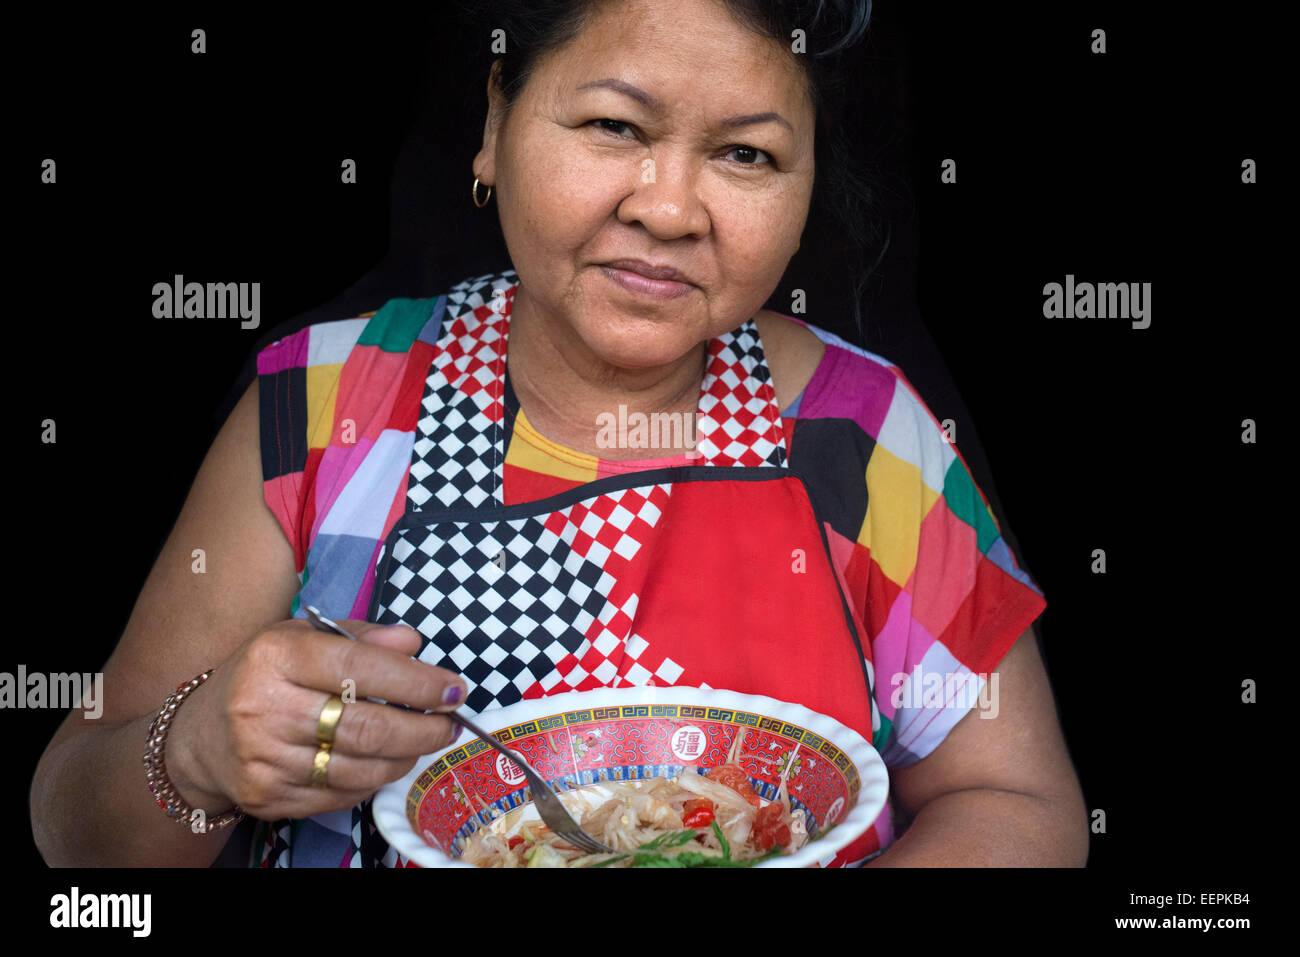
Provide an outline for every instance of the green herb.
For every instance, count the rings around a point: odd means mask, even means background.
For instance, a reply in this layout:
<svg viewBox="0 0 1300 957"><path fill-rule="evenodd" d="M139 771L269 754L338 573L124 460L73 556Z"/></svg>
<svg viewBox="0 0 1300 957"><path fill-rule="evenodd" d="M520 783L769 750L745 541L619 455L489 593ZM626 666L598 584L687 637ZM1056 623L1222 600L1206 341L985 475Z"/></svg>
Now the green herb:
<svg viewBox="0 0 1300 957"><path fill-rule="evenodd" d="M778 855L779 849L774 847L762 856L747 860L736 860L689 851L672 856L649 853L639 853L634 856L632 867L669 868L747 868Z"/></svg>
<svg viewBox="0 0 1300 957"><path fill-rule="evenodd" d="M673 856L667 856L655 854L639 854L635 856L632 867L649 868L682 868L693 866L693 859L703 857L694 852L686 852Z"/></svg>
<svg viewBox="0 0 1300 957"><path fill-rule="evenodd" d="M639 846L638 850L655 850L680 846L696 837L696 831L692 829L670 832L660 835L649 842Z"/></svg>
<svg viewBox="0 0 1300 957"><path fill-rule="evenodd" d="M694 851L684 851L674 855L657 853L664 849L682 846L695 837L697 832L693 830L667 832L640 846L635 854L622 854L588 866L593 867L604 867L632 856L633 860L630 866L640 868L746 868L778 856L781 848L774 846L761 856L745 860L733 860L729 843L716 822L711 825L722 847L722 856Z"/></svg>
<svg viewBox="0 0 1300 957"><path fill-rule="evenodd" d="M731 855L729 842L716 821L715 819L712 823L712 829L721 846L724 860L730 860Z"/></svg>

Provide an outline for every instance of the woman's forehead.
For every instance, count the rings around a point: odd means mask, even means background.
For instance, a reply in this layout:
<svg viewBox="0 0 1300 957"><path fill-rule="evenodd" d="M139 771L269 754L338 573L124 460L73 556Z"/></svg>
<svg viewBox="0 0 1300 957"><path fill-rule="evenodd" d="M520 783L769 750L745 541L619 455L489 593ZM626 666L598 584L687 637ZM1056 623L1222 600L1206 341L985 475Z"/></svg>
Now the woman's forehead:
<svg viewBox="0 0 1300 957"><path fill-rule="evenodd" d="M539 63L536 76L548 85L550 94L569 97L604 89L629 95L654 112L668 112L676 100L696 104L703 92L725 112L733 106L745 113L772 110L788 115L806 105L806 79L796 57L781 44L736 20L719 0L631 0L625 3L595 3L583 29L568 43Z"/></svg>

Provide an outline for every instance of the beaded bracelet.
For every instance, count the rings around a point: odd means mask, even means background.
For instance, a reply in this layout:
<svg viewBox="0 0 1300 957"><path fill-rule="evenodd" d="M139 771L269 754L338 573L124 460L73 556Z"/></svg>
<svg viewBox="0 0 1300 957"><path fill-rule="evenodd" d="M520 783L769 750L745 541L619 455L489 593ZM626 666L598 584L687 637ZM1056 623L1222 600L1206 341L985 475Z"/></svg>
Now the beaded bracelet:
<svg viewBox="0 0 1300 957"><path fill-rule="evenodd" d="M190 826L195 833L207 833L240 821L246 814L237 806L212 820L208 820L203 812L191 808L180 796L167 775L164 757L166 740L171 722L180 705L194 690L208 679L215 669L210 670L177 687L176 691L169 695L162 708L151 722L146 740L147 748L144 758L148 789L153 796L156 804L178 823ZM192 821L196 813L202 818L202 823Z"/></svg>

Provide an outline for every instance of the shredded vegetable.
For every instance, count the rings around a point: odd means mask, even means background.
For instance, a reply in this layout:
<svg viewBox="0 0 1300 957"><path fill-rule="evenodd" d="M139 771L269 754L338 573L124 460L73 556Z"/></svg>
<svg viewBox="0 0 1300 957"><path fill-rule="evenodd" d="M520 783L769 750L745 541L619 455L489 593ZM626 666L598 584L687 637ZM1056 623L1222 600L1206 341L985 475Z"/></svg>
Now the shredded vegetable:
<svg viewBox="0 0 1300 957"><path fill-rule="evenodd" d="M608 782L561 793L560 798L585 831L612 848L614 853L588 854L562 841L538 819L525 817L526 806L514 809L474 833L466 843L461 860L482 867L747 867L776 855L793 853L809 840L803 809L792 809L783 776L776 801L767 802L758 797L740 765L730 763L710 770L706 776L689 767L675 779L654 778L631 782Z"/></svg>

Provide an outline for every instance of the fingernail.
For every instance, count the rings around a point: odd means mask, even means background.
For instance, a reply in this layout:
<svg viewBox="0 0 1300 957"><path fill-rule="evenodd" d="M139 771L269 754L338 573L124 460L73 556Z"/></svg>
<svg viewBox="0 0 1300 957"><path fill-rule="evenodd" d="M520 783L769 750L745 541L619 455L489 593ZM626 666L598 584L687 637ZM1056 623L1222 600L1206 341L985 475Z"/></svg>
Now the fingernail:
<svg viewBox="0 0 1300 957"><path fill-rule="evenodd" d="M444 704L455 704L459 702L463 695L463 689L458 685L451 685L445 689L442 700Z"/></svg>
<svg viewBox="0 0 1300 957"><path fill-rule="evenodd" d="M459 724L455 724L453 734L450 740L449 744L455 744L462 732L463 726Z"/></svg>

